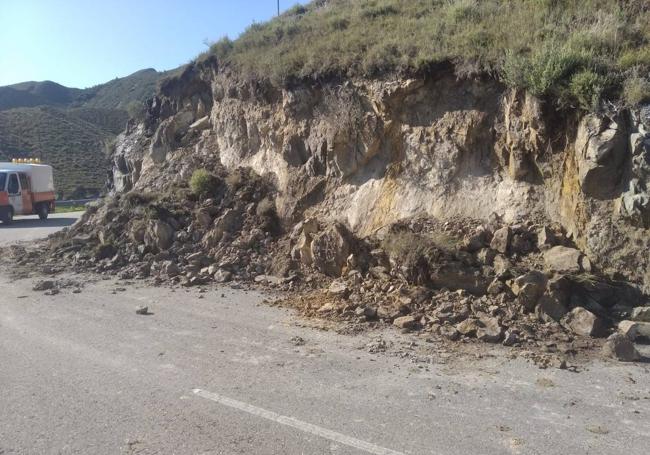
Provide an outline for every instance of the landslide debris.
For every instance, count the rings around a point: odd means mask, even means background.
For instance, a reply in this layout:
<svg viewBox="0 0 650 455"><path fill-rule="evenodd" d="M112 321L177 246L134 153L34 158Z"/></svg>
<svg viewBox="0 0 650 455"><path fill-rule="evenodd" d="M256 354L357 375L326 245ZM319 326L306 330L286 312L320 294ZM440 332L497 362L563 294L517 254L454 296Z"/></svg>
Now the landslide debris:
<svg viewBox="0 0 650 455"><path fill-rule="evenodd" d="M417 217L394 223L366 238L358 238L342 223L308 216L294 225L283 225L275 212L273 183L243 168L230 173L217 165L211 173L201 169L202 179L210 182L208 191L177 186L162 194L146 194L134 191L92 204L77 225L53 235L37 249L11 246L5 256L19 265L17 271L89 271L131 279L149 279L153 284L188 287L213 283L226 283L264 286L286 292L275 304L295 308L304 316L333 320L353 331L391 325L403 331L420 333L442 341L479 341L513 347L538 348L563 358L603 343L597 340L619 331L617 337L610 337L603 353L622 360L639 358L620 335L631 341L646 334L648 299L633 285L599 274L558 224L544 224L542 220L507 224L495 215L486 222L459 218L442 221L426 217ZM53 279L37 284L39 290L56 288Z"/></svg>

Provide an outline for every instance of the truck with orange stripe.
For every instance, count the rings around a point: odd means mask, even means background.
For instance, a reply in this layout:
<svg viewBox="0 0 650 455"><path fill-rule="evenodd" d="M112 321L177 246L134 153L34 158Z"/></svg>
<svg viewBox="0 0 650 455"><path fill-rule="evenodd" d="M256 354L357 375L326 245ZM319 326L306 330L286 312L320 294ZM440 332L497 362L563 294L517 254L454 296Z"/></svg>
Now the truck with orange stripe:
<svg viewBox="0 0 650 455"><path fill-rule="evenodd" d="M53 171L51 166L38 163L20 163L16 162L8 163L0 162L0 221L7 224L11 223L14 216L36 214L42 220L46 220L49 214L55 211L55 195L53 175Z"/></svg>

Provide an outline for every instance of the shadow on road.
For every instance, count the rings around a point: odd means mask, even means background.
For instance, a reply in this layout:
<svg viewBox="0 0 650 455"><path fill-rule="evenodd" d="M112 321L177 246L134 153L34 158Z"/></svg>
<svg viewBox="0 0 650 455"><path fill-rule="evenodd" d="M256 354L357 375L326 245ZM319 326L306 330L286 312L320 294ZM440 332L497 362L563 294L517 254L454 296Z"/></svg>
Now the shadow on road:
<svg viewBox="0 0 650 455"><path fill-rule="evenodd" d="M50 218L44 221L37 218L21 219L14 219L12 223L8 225L0 222L0 229L13 229L46 228L60 228L69 226L73 224L77 221L77 218L71 217L58 217L56 218Z"/></svg>

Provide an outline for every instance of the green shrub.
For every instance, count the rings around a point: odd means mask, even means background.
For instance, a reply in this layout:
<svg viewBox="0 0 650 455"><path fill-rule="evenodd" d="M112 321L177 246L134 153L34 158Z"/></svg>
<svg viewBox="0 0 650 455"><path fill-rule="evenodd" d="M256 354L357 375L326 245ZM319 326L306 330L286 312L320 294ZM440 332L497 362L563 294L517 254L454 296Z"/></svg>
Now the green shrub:
<svg viewBox="0 0 650 455"><path fill-rule="evenodd" d="M461 1L450 2L447 9L447 13L454 22L473 21L480 19L480 13L477 2L476 0L459 0Z"/></svg>
<svg viewBox="0 0 650 455"><path fill-rule="evenodd" d="M214 43L210 47L210 53L216 56L220 60L225 60L229 55L232 51L234 47L233 41L226 36Z"/></svg>
<svg viewBox="0 0 650 455"><path fill-rule="evenodd" d="M216 176L204 169L199 169L194 171L190 180L190 188L193 193L200 198L207 198L215 194L219 188L220 182Z"/></svg>
<svg viewBox="0 0 650 455"><path fill-rule="evenodd" d="M538 49L531 55L518 55L511 51L506 54L506 60L503 67L504 79L512 86L526 88L533 94L537 96L545 96L555 89L587 61L584 57L554 43L550 43L542 48Z"/></svg>
<svg viewBox="0 0 650 455"><path fill-rule="evenodd" d="M623 69L627 69L639 66L641 67L650 68L650 47L648 45L638 49L631 49L623 53L619 59L618 63Z"/></svg>
<svg viewBox="0 0 650 455"><path fill-rule="evenodd" d="M607 82L606 78L589 70L585 70L573 75L569 85L569 90L572 97L576 100L579 107L590 112L596 110L602 94L606 86Z"/></svg>
<svg viewBox="0 0 650 455"><path fill-rule="evenodd" d="M624 83L624 87L623 92L626 103L633 106L650 101L650 80L638 76L634 76L627 79Z"/></svg>

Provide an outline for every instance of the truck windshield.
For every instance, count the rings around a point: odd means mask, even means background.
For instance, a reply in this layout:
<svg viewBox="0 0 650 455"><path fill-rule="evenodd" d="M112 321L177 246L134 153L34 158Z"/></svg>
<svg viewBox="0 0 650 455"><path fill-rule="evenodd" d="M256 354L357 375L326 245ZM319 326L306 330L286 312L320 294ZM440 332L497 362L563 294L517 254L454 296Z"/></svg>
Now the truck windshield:
<svg viewBox="0 0 650 455"><path fill-rule="evenodd" d="M0 172L0 191L4 191L5 189L6 180L7 174L5 173Z"/></svg>

